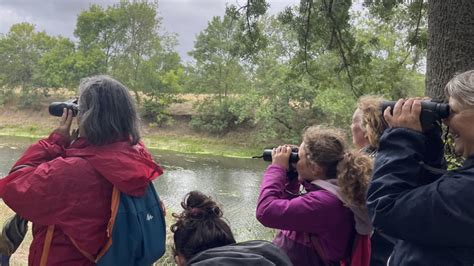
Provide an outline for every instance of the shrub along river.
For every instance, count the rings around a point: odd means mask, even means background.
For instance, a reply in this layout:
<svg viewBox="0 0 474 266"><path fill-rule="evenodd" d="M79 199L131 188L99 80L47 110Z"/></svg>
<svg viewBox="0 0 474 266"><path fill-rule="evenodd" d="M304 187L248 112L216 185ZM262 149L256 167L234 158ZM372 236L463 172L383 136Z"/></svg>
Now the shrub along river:
<svg viewBox="0 0 474 266"><path fill-rule="evenodd" d="M187 154L161 150L150 150L156 160L164 169L165 173L156 180L154 184L161 198L165 203L169 216L173 212L181 211L180 203L187 192L194 190L198 190L213 197L223 208L224 216L230 224L237 241L241 241L253 239L272 239L273 230L264 227L255 219L255 211L261 179L267 164L260 159L247 159L195 154ZM13 164L30 144L37 140L29 138L0 136L0 176L5 176Z"/></svg>

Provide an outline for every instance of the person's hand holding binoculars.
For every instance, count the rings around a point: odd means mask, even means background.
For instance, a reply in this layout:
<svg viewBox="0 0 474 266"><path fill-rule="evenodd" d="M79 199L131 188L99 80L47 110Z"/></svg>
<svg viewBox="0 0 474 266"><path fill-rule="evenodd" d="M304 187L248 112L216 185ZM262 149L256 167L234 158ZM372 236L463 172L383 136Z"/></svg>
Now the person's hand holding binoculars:
<svg viewBox="0 0 474 266"><path fill-rule="evenodd" d="M272 149L272 164L275 164L281 166L286 170L290 169L289 168L289 159L292 152L292 149L290 145L282 145Z"/></svg>
<svg viewBox="0 0 474 266"><path fill-rule="evenodd" d="M421 99L417 98L410 98L406 100L402 99L398 100L395 105L393 109L393 113L391 113L391 107L387 107L383 113L385 121L386 121L389 127L402 127L412 129L419 132L423 132L422 127L420 120L420 115L422 108Z"/></svg>
<svg viewBox="0 0 474 266"><path fill-rule="evenodd" d="M63 136L66 140L68 144L74 139L77 137L77 132L78 131L74 130L72 136L71 133L71 126L73 118L73 111L70 109L64 108L63 111L60 121L59 126L53 131Z"/></svg>

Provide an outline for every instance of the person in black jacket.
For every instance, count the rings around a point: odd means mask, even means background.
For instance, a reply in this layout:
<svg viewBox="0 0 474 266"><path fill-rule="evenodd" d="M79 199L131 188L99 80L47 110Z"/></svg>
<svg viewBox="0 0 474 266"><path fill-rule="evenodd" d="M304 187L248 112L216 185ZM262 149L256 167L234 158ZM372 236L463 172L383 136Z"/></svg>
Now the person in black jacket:
<svg viewBox="0 0 474 266"><path fill-rule="evenodd" d="M399 239L389 260L388 265L474 265L474 126L474 71L468 71L453 78L445 87L445 94L449 99L450 115L444 122L454 136L456 152L463 155L466 159L462 167L435 177L427 177L423 161L431 161L439 159L443 152L441 148L428 152L434 146L430 144L433 140L439 143L439 134L423 132L420 121L421 101L416 99L399 100L394 107L392 115L389 107L385 110L384 117L389 126L382 136L375 162L373 177L367 194L367 205L374 225L390 235Z"/></svg>

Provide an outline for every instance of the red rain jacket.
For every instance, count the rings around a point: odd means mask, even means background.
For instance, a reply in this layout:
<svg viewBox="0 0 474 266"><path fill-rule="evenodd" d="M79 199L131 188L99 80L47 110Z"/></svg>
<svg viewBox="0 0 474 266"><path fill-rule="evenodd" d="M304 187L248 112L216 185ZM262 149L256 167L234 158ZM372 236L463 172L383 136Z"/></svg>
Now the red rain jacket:
<svg viewBox="0 0 474 266"><path fill-rule="evenodd" d="M139 196L144 195L147 185L163 172L154 161L142 143L133 146L127 141L117 142L101 146L90 145L85 139L80 138L68 147L64 138L55 132L46 139L41 140L29 147L22 157L16 162L11 173L0 181L0 196L8 206L21 216L33 223L33 240L30 247L29 265L39 265L45 237L48 225L56 225L48 258L48 265L93 265L90 261L82 255L72 243L70 238L74 239L79 247L91 254L97 255L107 239L106 228L111 212L111 196L114 185L122 192L130 195Z"/></svg>

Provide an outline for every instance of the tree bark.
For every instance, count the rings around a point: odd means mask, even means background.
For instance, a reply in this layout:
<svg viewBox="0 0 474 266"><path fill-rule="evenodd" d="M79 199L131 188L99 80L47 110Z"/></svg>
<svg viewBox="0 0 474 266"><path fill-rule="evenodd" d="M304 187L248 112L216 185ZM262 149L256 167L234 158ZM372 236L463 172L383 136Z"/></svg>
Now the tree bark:
<svg viewBox="0 0 474 266"><path fill-rule="evenodd" d="M474 69L474 0L428 0L428 40L427 53L426 90L426 95L436 99L444 99L444 86L455 74Z"/></svg>

